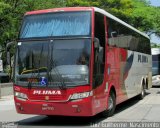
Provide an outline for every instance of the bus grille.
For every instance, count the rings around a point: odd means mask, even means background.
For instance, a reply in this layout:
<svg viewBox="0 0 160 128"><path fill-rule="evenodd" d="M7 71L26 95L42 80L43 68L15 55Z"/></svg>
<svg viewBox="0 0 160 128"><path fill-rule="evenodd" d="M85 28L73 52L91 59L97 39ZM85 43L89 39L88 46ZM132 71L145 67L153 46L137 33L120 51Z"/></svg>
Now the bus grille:
<svg viewBox="0 0 160 128"><path fill-rule="evenodd" d="M67 97L66 95L30 95L29 98L29 100L34 101L62 101L60 100L64 101L62 100L67 100L66 96Z"/></svg>

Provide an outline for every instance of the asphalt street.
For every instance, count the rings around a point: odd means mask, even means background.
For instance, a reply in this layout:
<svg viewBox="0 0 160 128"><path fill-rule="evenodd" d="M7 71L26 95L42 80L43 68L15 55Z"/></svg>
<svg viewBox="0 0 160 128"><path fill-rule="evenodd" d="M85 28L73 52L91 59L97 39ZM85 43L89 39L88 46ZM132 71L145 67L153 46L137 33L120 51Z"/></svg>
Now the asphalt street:
<svg viewBox="0 0 160 128"><path fill-rule="evenodd" d="M121 104L117 106L114 116L106 118L103 118L99 115L92 117L88 118L84 117L70 117L54 116L50 118L49 118L45 116L29 115L17 114L15 108L14 103L13 96L9 96L3 97L0 100L0 127L9 126L8 128L22 128L20 127L28 128L35 127L39 128L58 127L99 127L99 123L100 124L111 122L155 122L160 122L160 88L158 88L154 87L147 91L147 94L143 100L138 100L136 97ZM159 123L159 127L160 127L160 123Z"/></svg>

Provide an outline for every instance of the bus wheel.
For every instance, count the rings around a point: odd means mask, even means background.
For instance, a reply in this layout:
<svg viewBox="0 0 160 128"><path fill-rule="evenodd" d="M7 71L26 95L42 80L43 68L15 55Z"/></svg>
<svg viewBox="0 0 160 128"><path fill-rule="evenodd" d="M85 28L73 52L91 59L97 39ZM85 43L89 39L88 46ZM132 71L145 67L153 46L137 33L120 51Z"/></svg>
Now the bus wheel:
<svg viewBox="0 0 160 128"><path fill-rule="evenodd" d="M46 114L47 118L51 119L55 116L53 115L47 115Z"/></svg>
<svg viewBox="0 0 160 128"><path fill-rule="evenodd" d="M145 96L145 92L144 83L141 88L141 92L138 96L138 99L142 100Z"/></svg>
<svg viewBox="0 0 160 128"><path fill-rule="evenodd" d="M116 107L116 99L115 95L113 91L111 91L108 98L108 109L102 112L102 116L105 117L109 117L113 115Z"/></svg>

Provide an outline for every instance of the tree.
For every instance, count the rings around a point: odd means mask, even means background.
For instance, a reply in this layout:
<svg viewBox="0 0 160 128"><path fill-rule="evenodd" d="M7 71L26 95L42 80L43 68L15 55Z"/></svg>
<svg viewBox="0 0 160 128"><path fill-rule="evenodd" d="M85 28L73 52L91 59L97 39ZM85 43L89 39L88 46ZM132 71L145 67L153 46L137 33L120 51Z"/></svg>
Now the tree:
<svg viewBox="0 0 160 128"><path fill-rule="evenodd" d="M70 7L73 6L71 7L78 6L93 6L98 7L104 9L109 12L122 19L127 20L128 20L131 15L132 10L133 6L133 4L131 0L87 0L89 1L83 0L66 0L67 2L66 1L66 6Z"/></svg>
<svg viewBox="0 0 160 128"><path fill-rule="evenodd" d="M154 16L153 15L154 25L154 29L153 29L155 34L160 37L160 7L156 7L158 8L155 8L155 13L153 14Z"/></svg>
<svg viewBox="0 0 160 128"><path fill-rule="evenodd" d="M1 37L0 40L0 44L3 48L5 45L6 40L8 40L12 34L11 29L10 31L10 27L13 27L11 26L10 26L12 22L12 18L11 18L9 14L8 16L9 11L8 11L11 7L10 5L5 3L1 1L0 2L0 27L1 25L0 29L0 33Z"/></svg>
<svg viewBox="0 0 160 128"><path fill-rule="evenodd" d="M148 32L152 31L155 27L155 22L154 17L156 16L154 16L157 12L155 11L155 7L150 6L149 3L144 0L134 0L134 9L132 13L132 18L133 20L131 21L134 26L135 27L140 30L143 31Z"/></svg>

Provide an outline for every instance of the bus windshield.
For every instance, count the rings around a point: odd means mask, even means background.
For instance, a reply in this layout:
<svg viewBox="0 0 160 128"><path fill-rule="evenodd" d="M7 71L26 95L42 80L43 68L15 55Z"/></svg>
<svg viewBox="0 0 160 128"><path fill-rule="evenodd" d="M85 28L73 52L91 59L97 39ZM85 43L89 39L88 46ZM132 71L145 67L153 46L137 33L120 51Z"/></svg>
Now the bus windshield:
<svg viewBox="0 0 160 128"><path fill-rule="evenodd" d="M27 86L30 82L32 87L33 86L37 86L46 87L46 86L53 87L51 86L56 87L61 85L62 83L66 85L66 86L70 86L85 85L89 83L89 64L90 60L91 44L91 40L89 39L82 39L62 40L58 39L60 40L41 41L37 41L19 42L18 45L16 58L15 77L15 83L18 85ZM46 80L45 82L42 82L42 78Z"/></svg>
<svg viewBox="0 0 160 128"><path fill-rule="evenodd" d="M91 12L87 11L83 11L79 12L62 12L50 13L34 15L28 15L24 17L24 19L21 30L19 39L28 38L38 38L49 37L76 36L89 36L91 33Z"/></svg>

